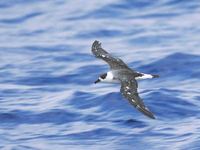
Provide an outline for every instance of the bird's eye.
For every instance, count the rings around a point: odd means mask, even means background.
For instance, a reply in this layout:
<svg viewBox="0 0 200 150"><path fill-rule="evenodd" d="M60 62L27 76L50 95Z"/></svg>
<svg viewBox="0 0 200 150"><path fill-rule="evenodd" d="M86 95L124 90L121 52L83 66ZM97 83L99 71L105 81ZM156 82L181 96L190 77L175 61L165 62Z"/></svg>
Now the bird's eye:
<svg viewBox="0 0 200 150"><path fill-rule="evenodd" d="M107 73L103 74L100 76L102 79L105 79L107 75Z"/></svg>

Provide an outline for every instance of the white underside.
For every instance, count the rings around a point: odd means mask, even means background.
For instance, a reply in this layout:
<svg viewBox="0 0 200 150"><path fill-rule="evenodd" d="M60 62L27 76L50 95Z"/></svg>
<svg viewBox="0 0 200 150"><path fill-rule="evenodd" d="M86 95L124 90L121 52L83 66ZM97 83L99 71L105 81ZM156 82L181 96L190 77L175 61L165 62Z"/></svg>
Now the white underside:
<svg viewBox="0 0 200 150"><path fill-rule="evenodd" d="M113 80L113 75L111 71L110 71L106 73L108 74L107 75L105 79L99 79L103 82L112 83L120 83L120 81L118 80Z"/></svg>
<svg viewBox="0 0 200 150"><path fill-rule="evenodd" d="M102 82L111 83L120 83L120 81L118 80L102 80Z"/></svg>
<svg viewBox="0 0 200 150"><path fill-rule="evenodd" d="M113 75L111 71L107 72L107 75L105 79L101 79L99 78L102 82L113 83L120 83L120 81L118 80L113 80ZM144 75L142 76L134 78L137 80L148 79L153 78L153 76L149 74L147 74L141 73Z"/></svg>

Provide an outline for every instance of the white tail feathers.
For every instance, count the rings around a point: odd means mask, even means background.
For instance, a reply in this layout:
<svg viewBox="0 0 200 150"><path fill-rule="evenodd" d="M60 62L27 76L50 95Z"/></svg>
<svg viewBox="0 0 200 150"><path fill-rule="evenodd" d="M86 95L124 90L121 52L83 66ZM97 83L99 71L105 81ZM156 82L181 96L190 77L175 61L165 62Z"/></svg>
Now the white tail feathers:
<svg viewBox="0 0 200 150"><path fill-rule="evenodd" d="M155 75L149 74L139 73L142 75L135 78L137 80L145 79L158 78L159 76L160 75Z"/></svg>

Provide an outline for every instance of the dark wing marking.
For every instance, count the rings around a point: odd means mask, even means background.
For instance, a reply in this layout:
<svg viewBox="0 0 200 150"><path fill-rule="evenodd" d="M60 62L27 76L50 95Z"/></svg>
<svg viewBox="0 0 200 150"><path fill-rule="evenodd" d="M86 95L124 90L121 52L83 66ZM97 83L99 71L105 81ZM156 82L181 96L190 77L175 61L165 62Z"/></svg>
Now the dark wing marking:
<svg viewBox="0 0 200 150"><path fill-rule="evenodd" d="M144 105L143 101L139 96L137 90L137 82L136 80L132 80L130 81L121 81L121 89L120 91L125 98L128 99L129 102L136 108L145 115L153 119L155 119L155 118L152 112Z"/></svg>
<svg viewBox="0 0 200 150"><path fill-rule="evenodd" d="M121 59L112 57L110 54L101 47L101 43L97 42L99 41L94 41L94 43L92 45L92 52L95 56L96 57L101 59L108 63L111 69L125 69L125 68L129 69L129 68Z"/></svg>

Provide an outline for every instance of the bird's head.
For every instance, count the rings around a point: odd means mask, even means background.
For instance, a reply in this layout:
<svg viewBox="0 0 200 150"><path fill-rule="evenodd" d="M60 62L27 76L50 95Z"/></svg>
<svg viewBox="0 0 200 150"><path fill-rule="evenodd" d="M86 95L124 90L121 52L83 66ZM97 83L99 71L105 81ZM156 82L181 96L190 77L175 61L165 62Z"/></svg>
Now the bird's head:
<svg viewBox="0 0 200 150"><path fill-rule="evenodd" d="M94 82L96 84L97 83L105 80L107 76L107 73L103 73L105 74L101 74L98 79Z"/></svg>

